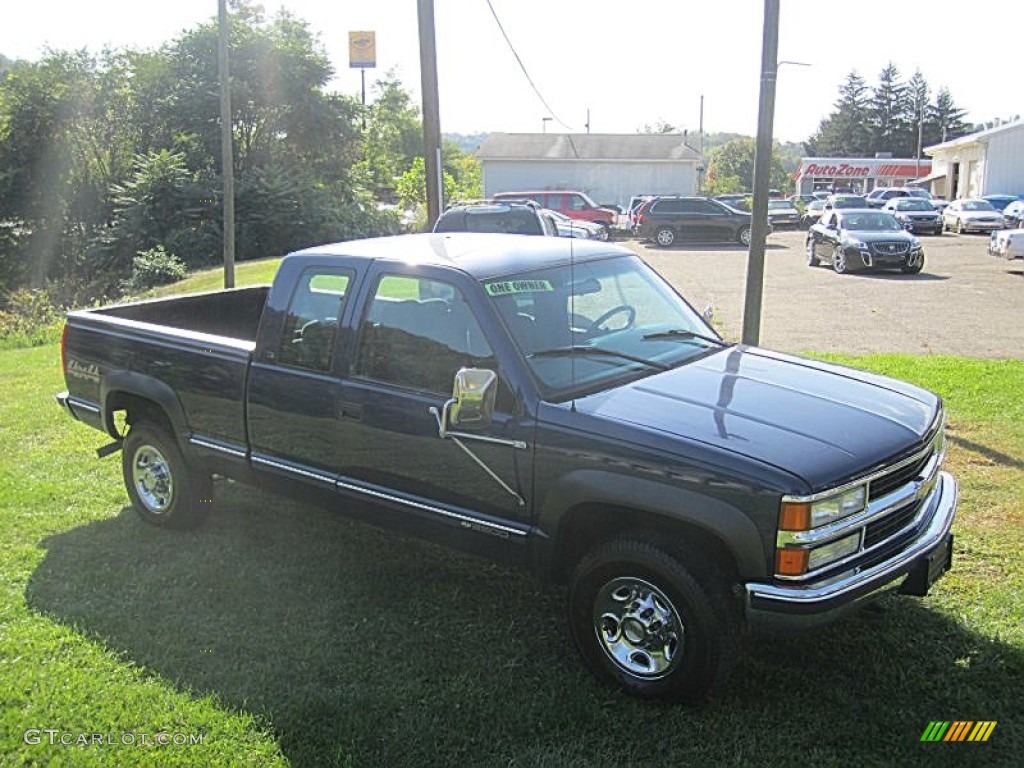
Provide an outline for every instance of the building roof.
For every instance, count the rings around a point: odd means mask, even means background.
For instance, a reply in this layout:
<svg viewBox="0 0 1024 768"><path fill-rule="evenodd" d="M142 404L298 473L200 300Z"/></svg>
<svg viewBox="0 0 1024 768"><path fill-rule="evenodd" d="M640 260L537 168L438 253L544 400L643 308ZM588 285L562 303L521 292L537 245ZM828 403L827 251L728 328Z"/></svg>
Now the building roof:
<svg viewBox="0 0 1024 768"><path fill-rule="evenodd" d="M620 134L490 133L475 154L482 160L603 160L700 162L700 153L686 143L686 136L682 134Z"/></svg>
<svg viewBox="0 0 1024 768"><path fill-rule="evenodd" d="M924 152L928 154L964 146L975 143L986 143L991 136L1008 131L1024 127L1024 119L1018 119L988 129L963 136L949 141L924 148Z"/></svg>
<svg viewBox="0 0 1024 768"><path fill-rule="evenodd" d="M371 260L393 260L408 264L439 266L460 269L479 281L528 270L551 267L618 256L632 256L634 252L624 247L595 240L580 240L561 237L459 232L414 234L348 241L318 246L290 254L287 258L338 256Z"/></svg>

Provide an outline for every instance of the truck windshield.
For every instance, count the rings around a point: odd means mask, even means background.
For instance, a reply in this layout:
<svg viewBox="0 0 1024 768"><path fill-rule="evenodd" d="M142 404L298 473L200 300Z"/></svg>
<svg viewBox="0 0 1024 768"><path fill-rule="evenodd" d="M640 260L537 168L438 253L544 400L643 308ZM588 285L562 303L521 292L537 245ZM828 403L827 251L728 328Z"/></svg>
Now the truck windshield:
<svg viewBox="0 0 1024 768"><path fill-rule="evenodd" d="M722 345L713 329L651 269L636 256L621 256L537 270L486 280L483 285L546 397L557 399L601 389L682 364Z"/></svg>

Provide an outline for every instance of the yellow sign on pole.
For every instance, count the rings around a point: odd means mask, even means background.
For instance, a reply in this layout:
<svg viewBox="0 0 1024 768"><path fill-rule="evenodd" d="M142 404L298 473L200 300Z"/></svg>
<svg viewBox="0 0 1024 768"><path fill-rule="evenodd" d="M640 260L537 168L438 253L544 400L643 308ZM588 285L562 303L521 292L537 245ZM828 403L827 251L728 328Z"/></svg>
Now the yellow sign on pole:
<svg viewBox="0 0 1024 768"><path fill-rule="evenodd" d="M375 37L375 31L349 31L349 40L350 68L375 68L376 64Z"/></svg>

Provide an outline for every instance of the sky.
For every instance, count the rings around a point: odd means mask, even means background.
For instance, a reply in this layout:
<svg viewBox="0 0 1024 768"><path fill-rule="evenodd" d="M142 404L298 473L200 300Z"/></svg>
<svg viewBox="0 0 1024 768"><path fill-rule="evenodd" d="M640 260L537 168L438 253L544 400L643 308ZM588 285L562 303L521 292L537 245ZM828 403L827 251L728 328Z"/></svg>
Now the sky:
<svg viewBox="0 0 1024 768"><path fill-rule="evenodd" d="M630 133L664 122L697 134L703 105L704 131L757 134L764 0L646 0L642 3L605 0L490 0L539 95L535 92L501 33L486 0L434 0L441 127L443 133L512 132L585 132L588 112L592 133ZM778 59L809 65L781 64L778 72L773 133L778 140L801 141L809 137L832 108L847 73L856 69L871 86L891 60L906 79L918 68L932 88L947 87L970 123L1024 114L1024 97L1018 84L1020 31L1024 29L1024 1L991 0L973 10L946 0L865 0L852 4L818 0L781 0ZM91 0L35 0L6 3L0 15L0 53L10 58L38 59L45 49L155 48L217 14L217 0ZM365 0L359 3L322 0L268 0L262 4L270 15L282 6L311 25L336 69L331 89L359 96L360 72L348 66L348 31L369 30L376 32L377 68L366 71L368 98L372 100L374 82L392 70L420 102L417 0Z"/></svg>

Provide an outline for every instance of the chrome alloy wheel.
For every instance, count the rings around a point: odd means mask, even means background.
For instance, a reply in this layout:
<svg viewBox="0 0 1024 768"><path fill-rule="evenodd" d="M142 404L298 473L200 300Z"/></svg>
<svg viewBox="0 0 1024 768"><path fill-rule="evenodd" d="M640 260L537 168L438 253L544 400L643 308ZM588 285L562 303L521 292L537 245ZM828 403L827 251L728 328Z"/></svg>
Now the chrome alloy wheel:
<svg viewBox="0 0 1024 768"><path fill-rule="evenodd" d="M605 584L599 591L595 599L593 612L594 628L602 648L614 664L624 672L637 677L651 679L663 677L669 673L682 656L685 628L674 605L660 589L647 581L633 577L619 577Z"/></svg>
<svg viewBox="0 0 1024 768"><path fill-rule="evenodd" d="M137 449L132 462L132 481L139 497L149 510L156 514L162 514L171 506L174 491L173 478L170 466L163 454L152 445L142 445Z"/></svg>

